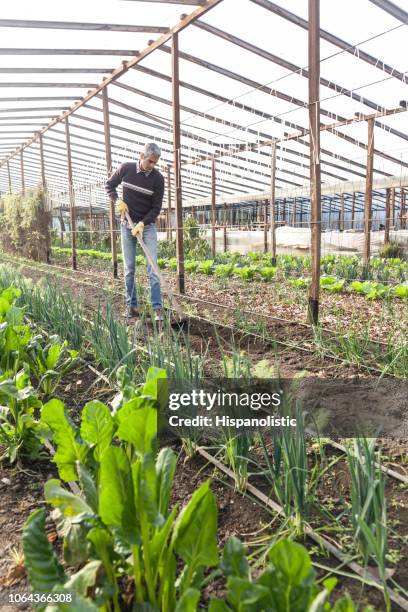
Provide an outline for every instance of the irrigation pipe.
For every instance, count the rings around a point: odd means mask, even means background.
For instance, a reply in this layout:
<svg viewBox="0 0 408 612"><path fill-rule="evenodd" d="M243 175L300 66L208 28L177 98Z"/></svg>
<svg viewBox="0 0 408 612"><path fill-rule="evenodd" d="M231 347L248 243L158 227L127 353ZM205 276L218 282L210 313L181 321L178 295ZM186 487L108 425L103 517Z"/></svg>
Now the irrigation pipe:
<svg viewBox="0 0 408 612"><path fill-rule="evenodd" d="M346 556L335 546L325 538L314 531L310 526L306 525L304 533L320 546L323 547L340 561L343 565L347 565L351 569L358 575L363 578L369 577L371 584L383 592L383 586L376 576L353 561L349 561ZM251 494L269 508L279 515L285 516L284 509L252 484L248 483L246 489ZM197 452L205 459L227 475L235 481L234 473L220 461L200 447L196 447ZM387 589L391 600L401 607L402 610L408 611L408 600L402 597L396 592L391 589Z"/></svg>

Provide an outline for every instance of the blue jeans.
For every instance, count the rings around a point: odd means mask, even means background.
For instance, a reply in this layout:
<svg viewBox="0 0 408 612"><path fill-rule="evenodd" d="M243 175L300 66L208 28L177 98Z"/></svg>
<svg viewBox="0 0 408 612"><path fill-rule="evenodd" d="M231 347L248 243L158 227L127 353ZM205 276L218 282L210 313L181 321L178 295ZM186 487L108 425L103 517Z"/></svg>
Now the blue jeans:
<svg viewBox="0 0 408 612"><path fill-rule="evenodd" d="M135 261L137 238L131 235L131 230L127 221L121 222L121 235L122 249L124 264L124 272L126 292L127 296L126 300L127 306L137 308L137 296L135 284L136 260ZM150 286L150 298L153 309L161 309L162 306L160 281L147 261L147 268ZM156 225L153 223L144 227L143 236L147 249L153 260L157 265L157 232Z"/></svg>

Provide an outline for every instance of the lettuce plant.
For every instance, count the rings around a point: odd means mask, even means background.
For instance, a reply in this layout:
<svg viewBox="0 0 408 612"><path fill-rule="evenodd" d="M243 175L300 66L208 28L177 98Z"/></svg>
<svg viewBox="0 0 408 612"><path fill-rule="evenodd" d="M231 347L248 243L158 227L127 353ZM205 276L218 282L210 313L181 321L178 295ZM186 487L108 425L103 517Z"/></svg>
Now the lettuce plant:
<svg viewBox="0 0 408 612"><path fill-rule="evenodd" d="M255 276L256 268L254 267L249 266L246 266L242 267L235 267L234 270L234 275L238 276L241 280L250 281L251 279L252 281Z"/></svg>
<svg viewBox="0 0 408 612"><path fill-rule="evenodd" d="M273 279L271 278L274 278L276 274L276 267L272 266L266 266L262 267L258 270L259 274L264 281L269 281Z"/></svg>
<svg viewBox="0 0 408 612"><path fill-rule="evenodd" d="M225 264L219 264L215 266L214 271L214 275L220 278L226 278L232 276L234 269L234 265L229 263Z"/></svg>

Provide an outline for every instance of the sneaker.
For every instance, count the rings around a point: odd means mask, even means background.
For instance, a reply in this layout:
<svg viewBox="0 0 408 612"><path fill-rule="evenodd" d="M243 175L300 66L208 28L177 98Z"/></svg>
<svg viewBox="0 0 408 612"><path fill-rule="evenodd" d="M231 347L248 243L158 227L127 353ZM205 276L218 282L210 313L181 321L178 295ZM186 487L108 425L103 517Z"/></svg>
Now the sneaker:
<svg viewBox="0 0 408 612"><path fill-rule="evenodd" d="M160 322L163 321L163 315L161 310L160 309L156 309L154 312L154 319L156 322Z"/></svg>
<svg viewBox="0 0 408 612"><path fill-rule="evenodd" d="M138 318L140 315L139 311L137 307L127 307L125 315L126 319Z"/></svg>

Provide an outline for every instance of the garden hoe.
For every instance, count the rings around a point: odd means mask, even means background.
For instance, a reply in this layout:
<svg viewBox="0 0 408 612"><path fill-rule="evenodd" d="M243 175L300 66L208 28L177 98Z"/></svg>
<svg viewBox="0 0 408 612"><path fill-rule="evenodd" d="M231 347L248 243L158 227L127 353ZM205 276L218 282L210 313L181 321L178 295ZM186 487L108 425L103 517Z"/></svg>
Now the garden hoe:
<svg viewBox="0 0 408 612"><path fill-rule="evenodd" d="M155 262L153 260L142 237L137 235L137 239L146 257L154 272L159 279L162 286L179 318L171 324L171 327L176 327L183 330L188 323L188 320L180 304L166 280L164 278ZM136 226L131 219L129 213L125 213L125 216L132 230Z"/></svg>

